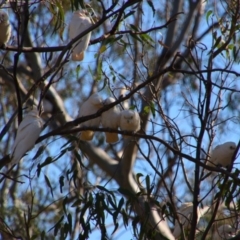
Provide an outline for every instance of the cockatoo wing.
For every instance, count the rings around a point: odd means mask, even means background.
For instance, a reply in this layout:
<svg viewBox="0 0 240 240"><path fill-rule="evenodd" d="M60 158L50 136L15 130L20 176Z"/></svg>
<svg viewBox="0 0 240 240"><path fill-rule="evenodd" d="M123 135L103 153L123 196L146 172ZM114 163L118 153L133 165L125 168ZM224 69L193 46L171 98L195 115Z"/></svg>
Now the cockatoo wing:
<svg viewBox="0 0 240 240"><path fill-rule="evenodd" d="M226 142L226 143L216 146L213 150L209 162L208 160L207 165L220 165L224 167L226 167L231 164L232 159L237 146L236 145L234 142Z"/></svg>
<svg viewBox="0 0 240 240"><path fill-rule="evenodd" d="M103 102L101 96L98 94L96 93L92 95L82 104L79 114L79 118L80 117L91 115L95 113L103 106ZM100 125L101 119L100 117L96 117L98 118L91 119L80 124L82 125L79 126L92 127L97 127ZM94 133L94 132L89 130L87 131L82 131L80 138L81 140L88 141L92 140Z"/></svg>
<svg viewBox="0 0 240 240"><path fill-rule="evenodd" d="M118 129L120 122L120 111L117 106L115 106L113 107L107 111L102 113L101 118L101 122L103 127L105 128ZM118 134L116 133L105 132L106 140L106 142L111 143L117 142L118 140ZM114 102L116 100L113 98L109 97L104 101L104 105L107 105Z"/></svg>
<svg viewBox="0 0 240 240"><path fill-rule="evenodd" d="M27 114L20 124L18 129L17 131L17 135L13 146L13 150L11 156L12 158L11 165L17 164L21 159L25 153L33 147L35 143L39 136L42 129L43 123L36 110L32 110L31 112Z"/></svg>
<svg viewBox="0 0 240 240"><path fill-rule="evenodd" d="M1 10L0 11L0 46L1 46L9 41L11 34L11 26L9 22L8 15L5 11Z"/></svg>
<svg viewBox="0 0 240 240"><path fill-rule="evenodd" d="M124 110L122 111L121 112L120 123L120 127L122 131L127 131L138 132L136 131L140 130L140 117L138 113L138 112L131 110ZM124 136L122 137L128 138L128 136Z"/></svg>
<svg viewBox="0 0 240 240"><path fill-rule="evenodd" d="M90 18L86 16L83 12L79 11L75 11L77 12L74 12L72 18L70 22L69 29L69 35L70 39L72 39L87 29L92 25L91 22ZM87 48L91 37L91 31L84 36L74 45L72 55L72 60L75 61L82 61L84 57L84 52Z"/></svg>

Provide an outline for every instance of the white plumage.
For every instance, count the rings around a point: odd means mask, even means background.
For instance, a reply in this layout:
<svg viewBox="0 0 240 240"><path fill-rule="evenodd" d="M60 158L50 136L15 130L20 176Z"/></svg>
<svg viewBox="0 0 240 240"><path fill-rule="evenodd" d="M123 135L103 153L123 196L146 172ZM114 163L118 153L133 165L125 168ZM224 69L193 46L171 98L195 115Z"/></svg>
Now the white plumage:
<svg viewBox="0 0 240 240"><path fill-rule="evenodd" d="M192 218L193 204L190 202L186 202L185 204L184 202L178 212L178 215L179 221L182 225L184 230L189 230ZM181 229L179 224L177 220L175 220L175 225L173 234L177 240L181 235ZM200 215L199 208L197 208L197 217L198 215L197 224L201 216Z"/></svg>
<svg viewBox="0 0 240 240"><path fill-rule="evenodd" d="M34 109L28 113L23 119L18 128L17 133L14 144L12 149L11 159L12 157L11 166L18 163L26 152L30 150L34 145L39 136L43 126L43 122L39 115L38 110Z"/></svg>
<svg viewBox="0 0 240 240"><path fill-rule="evenodd" d="M138 113L138 112L131 110L124 110L122 111L121 112L120 123L120 127L122 131L127 131L138 132L136 131L140 130L140 117Z"/></svg>
<svg viewBox="0 0 240 240"><path fill-rule="evenodd" d="M101 118L101 122L103 127L106 128L118 129L120 121L120 111L119 109L116 105L107 111L103 112ZM111 143L118 141L118 134L116 133L105 132L106 138L106 142ZM114 98L110 97L104 101L104 105L107 105L114 102L115 100Z"/></svg>
<svg viewBox="0 0 240 240"><path fill-rule="evenodd" d="M226 167L231 164L232 159L235 151L236 149L236 144L233 142L224 142L226 143L216 146L213 150L211 156L208 162L207 161L207 165L220 165L224 167Z"/></svg>
<svg viewBox="0 0 240 240"><path fill-rule="evenodd" d="M9 22L8 14L5 11L1 10L0 11L0 46L2 46L2 45L7 43L9 41L11 34L11 26Z"/></svg>
<svg viewBox="0 0 240 240"><path fill-rule="evenodd" d="M76 11L74 12L69 25L69 37L71 40L81 33L87 29L92 25L89 17L87 17L83 11ZM91 31L84 36L77 42L75 43L73 47L72 58L73 61L82 61L84 57L84 52L87 48L91 37Z"/></svg>
<svg viewBox="0 0 240 240"><path fill-rule="evenodd" d="M236 236L236 232L234 228L233 228L229 225L225 224L225 225L220 226L215 232L213 236L213 239L216 240L223 240L230 239Z"/></svg>
<svg viewBox="0 0 240 240"><path fill-rule="evenodd" d="M91 115L97 112L103 105L103 101L101 97L98 93L94 93L96 94L92 94L82 105L80 109L79 116L80 117ZM79 126L88 127L99 127L101 120L101 118L99 117L88 120L80 124L82 125ZM81 140L89 141L92 140L94 133L94 132L90 130L85 130L87 131L82 131L80 137Z"/></svg>

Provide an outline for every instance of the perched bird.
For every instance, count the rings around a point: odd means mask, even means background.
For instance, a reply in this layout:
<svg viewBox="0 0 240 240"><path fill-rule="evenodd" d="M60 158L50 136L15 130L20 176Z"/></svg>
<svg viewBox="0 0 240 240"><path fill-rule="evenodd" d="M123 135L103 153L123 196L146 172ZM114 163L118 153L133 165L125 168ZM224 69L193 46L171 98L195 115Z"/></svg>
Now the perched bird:
<svg viewBox="0 0 240 240"><path fill-rule="evenodd" d="M72 16L69 26L69 37L71 40L84 31L89 28L92 24L90 18L86 16L84 12L82 11L75 11ZM91 37L91 31L84 36L77 42L75 43L73 47L72 58L73 61L82 61L84 57L84 52L87 48Z"/></svg>
<svg viewBox="0 0 240 240"><path fill-rule="evenodd" d="M101 97L98 93L94 93L96 94L92 94L82 105L80 109L79 116L80 117L87 116L96 113L103 105L103 101ZM100 125L101 119L100 117L97 117L84 122L79 125L82 127L97 127ZM87 131L82 131L80 137L81 140L88 141L92 140L94 133L94 132L90 130L85 130Z"/></svg>
<svg viewBox="0 0 240 240"><path fill-rule="evenodd" d="M5 44L9 41L11 34L11 26L9 20L8 15L5 11L1 10L0 11L0 46L4 45Z"/></svg>
<svg viewBox="0 0 240 240"><path fill-rule="evenodd" d="M120 121L120 111L119 109L116 105L110 109L109 110L102 113L101 118L101 122L103 127L107 128L118 129ZM105 132L106 140L106 142L111 143L118 141L118 134L116 133ZM104 105L107 105L114 102L115 100L114 98L110 97L104 101Z"/></svg>
<svg viewBox="0 0 240 240"><path fill-rule="evenodd" d="M222 144L215 147L213 150L209 160L207 163L207 165L220 165L224 167L226 167L230 165L235 151L237 146L236 145L234 142L226 142Z"/></svg>
<svg viewBox="0 0 240 240"><path fill-rule="evenodd" d="M39 115L38 110L35 108L29 112L23 119L18 128L17 133L14 144L12 149L13 149L11 156L11 163L10 161L11 166L18 163L26 152L30 150L34 145L39 136L43 126L43 122Z"/></svg>
<svg viewBox="0 0 240 240"><path fill-rule="evenodd" d="M192 218L193 204L190 202L185 202L187 203L183 203L178 212L178 213L179 223L177 220L175 221L175 225L173 233L174 236L177 240L181 235L181 226L180 228L179 221L182 225L183 229L185 230L189 230ZM199 208L197 208L197 217L198 215L197 224L201 216L200 215Z"/></svg>
<svg viewBox="0 0 240 240"><path fill-rule="evenodd" d="M140 130L140 117L138 113L138 112L131 110L124 110L122 111L121 112L120 123L120 127L122 131L127 131L138 132L136 131Z"/></svg>
<svg viewBox="0 0 240 240"><path fill-rule="evenodd" d="M230 239L236 236L236 230L232 227L229 225L225 224L225 225L220 226L215 232L213 236L213 239L216 240L223 240Z"/></svg>

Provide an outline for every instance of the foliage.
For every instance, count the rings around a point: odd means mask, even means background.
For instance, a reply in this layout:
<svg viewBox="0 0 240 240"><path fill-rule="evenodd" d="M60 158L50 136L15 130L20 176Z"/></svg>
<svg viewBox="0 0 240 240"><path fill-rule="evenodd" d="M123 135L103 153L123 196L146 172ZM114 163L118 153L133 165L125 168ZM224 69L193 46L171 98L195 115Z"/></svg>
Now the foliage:
<svg viewBox="0 0 240 240"><path fill-rule="evenodd" d="M12 28L12 36L6 47L2 45L0 56L1 95L0 100L1 122L0 199L0 239L120 239L124 236L129 239L173 239L172 230L179 220L179 208L183 202L192 202L191 228L182 233L181 239L212 239L212 235L220 225L229 224L237 229L239 220L240 193L238 148L240 109L239 32L240 6L237 0L207 1L157 1L153 0L103 1L62 0L48 1L4 1L0 7L8 12ZM42 115L45 127L35 145L13 169L9 170L10 155L18 126L25 114L26 109L35 105L44 108ZM101 127L83 128L80 123L99 116L115 105L122 109L129 108L139 112L141 119L141 129L138 133L124 132L129 138L123 138L121 130L105 129ZM215 146L226 141L237 142L233 165L227 168L206 165ZM94 25L72 40L68 39L67 29L73 11L84 8ZM117 99L112 105L102 107L96 114L79 118L78 113L81 109L81 105L93 92L98 92L104 99L110 96ZM75 42L92 30L91 40L82 62L73 62L70 56ZM120 140L114 144L106 144L103 131L118 132ZM79 132L87 129L96 131L92 142L79 141ZM197 207L210 206L207 212L197 224Z"/></svg>

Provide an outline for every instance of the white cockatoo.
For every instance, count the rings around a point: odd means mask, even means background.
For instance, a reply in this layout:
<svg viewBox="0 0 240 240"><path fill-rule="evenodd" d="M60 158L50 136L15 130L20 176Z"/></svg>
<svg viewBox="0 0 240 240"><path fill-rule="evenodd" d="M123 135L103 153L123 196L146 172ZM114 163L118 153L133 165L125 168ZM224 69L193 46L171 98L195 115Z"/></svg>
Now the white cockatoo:
<svg viewBox="0 0 240 240"><path fill-rule="evenodd" d="M82 105L79 112L79 117L87 116L90 115L95 114L102 106L103 108L103 101L101 96L97 93L93 94L82 104ZM101 119L100 117L97 117L84 122L79 125L82 127L97 127L100 125ZM92 140L94 133L94 132L90 130L85 130L87 131L82 131L80 137L81 140L88 141Z"/></svg>
<svg viewBox="0 0 240 240"><path fill-rule="evenodd" d="M235 151L237 146L236 145L234 142L226 142L222 144L215 147L212 152L209 160L207 163L207 165L220 165L224 167L226 167L230 165Z"/></svg>
<svg viewBox="0 0 240 240"><path fill-rule="evenodd" d="M213 238L215 240L225 240L230 239L236 236L236 230L234 228L227 224L226 224L224 225L223 225L219 227L218 228L214 233Z"/></svg>
<svg viewBox="0 0 240 240"><path fill-rule="evenodd" d="M180 208L177 213L178 215L179 221L175 220L175 225L173 233L174 236L177 240L181 235L181 228L179 224L179 222L183 225L182 226L184 230L188 230L190 227L192 218L193 204L194 203L188 202L185 203L184 202ZM198 215L197 223L202 215L201 215L199 211L199 206L197 209L197 217Z"/></svg>
<svg viewBox="0 0 240 240"><path fill-rule="evenodd" d="M106 128L118 129L120 122L120 113L121 113L118 107L116 105L110 109L109 110L102 113L101 118L101 122L103 127ZM115 133L106 132L105 134L106 138L106 142L111 143L118 141L118 135L119 134ZM114 102L115 100L114 98L110 97L104 101L104 105L107 105Z"/></svg>
<svg viewBox="0 0 240 240"><path fill-rule="evenodd" d="M8 14L5 11L1 10L0 11L0 46L4 45L5 44L9 41L11 34L11 26L9 20Z"/></svg>
<svg viewBox="0 0 240 240"><path fill-rule="evenodd" d="M125 110L121 111L120 123L120 127L122 131L127 131L138 132L136 131L140 130L140 117L138 113L139 112L134 111L129 109L130 110ZM126 137L125 135L124 137Z"/></svg>
<svg viewBox="0 0 240 240"><path fill-rule="evenodd" d="M72 16L69 26L69 37L71 40L84 31L89 28L92 24L90 18L85 15L84 11L75 11ZM73 47L72 58L73 61L82 61L84 57L84 52L87 48L91 37L91 32L89 32L78 41L75 43Z"/></svg>
<svg viewBox="0 0 240 240"><path fill-rule="evenodd" d="M119 95L118 93L119 97L123 96L121 97L125 97L128 92L129 92L126 87L121 87L119 90ZM124 110L125 109L129 109L129 103L128 99L126 100L121 102L121 104Z"/></svg>
<svg viewBox="0 0 240 240"><path fill-rule="evenodd" d="M34 145L39 136L43 126L43 122L39 114L38 110L35 108L29 112L23 119L18 128L17 133L14 144L12 149L11 159L11 163L10 161L11 166L18 163L26 152L30 150Z"/></svg>

